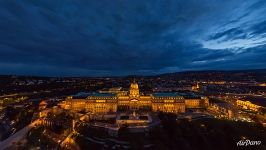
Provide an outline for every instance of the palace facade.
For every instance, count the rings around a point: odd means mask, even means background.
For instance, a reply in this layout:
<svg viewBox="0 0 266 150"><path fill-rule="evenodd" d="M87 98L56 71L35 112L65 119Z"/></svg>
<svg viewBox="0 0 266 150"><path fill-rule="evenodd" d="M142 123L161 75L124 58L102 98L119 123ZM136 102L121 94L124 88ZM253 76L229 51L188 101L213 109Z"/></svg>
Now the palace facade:
<svg viewBox="0 0 266 150"><path fill-rule="evenodd" d="M178 113L182 113L189 109L204 109L209 106L209 101L207 97L197 96L190 96L182 95L178 93L156 93L148 95L144 95L140 94L138 83L134 82L130 85L129 93L124 91L119 92L119 89L104 92L104 91L97 93L91 93L85 96L71 96L61 103L60 102L60 106L64 109L75 111L83 111L95 113L104 113L122 111L158 111Z"/></svg>

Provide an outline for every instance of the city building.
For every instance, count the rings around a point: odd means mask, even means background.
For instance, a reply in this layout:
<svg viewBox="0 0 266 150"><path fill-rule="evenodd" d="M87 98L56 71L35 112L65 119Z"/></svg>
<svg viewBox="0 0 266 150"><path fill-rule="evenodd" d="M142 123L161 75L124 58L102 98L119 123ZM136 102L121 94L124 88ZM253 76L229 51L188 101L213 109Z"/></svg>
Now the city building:
<svg viewBox="0 0 266 150"><path fill-rule="evenodd" d="M200 87L198 83L197 84L192 86L192 91L198 92L200 89Z"/></svg>
<svg viewBox="0 0 266 150"><path fill-rule="evenodd" d="M209 108L207 108L211 111L213 111L217 113L218 117L232 119L234 118L237 112L236 111L230 103L224 102L219 102L215 103L210 103Z"/></svg>
<svg viewBox="0 0 266 150"><path fill-rule="evenodd" d="M130 85L129 93L125 94L122 90L123 95L119 93L117 88L114 93L110 92L105 92L101 91L101 93L96 93L82 94L69 97L64 101L59 104L62 108L74 111L83 111L97 113L104 113L122 111L159 111L177 113L182 113L186 111L186 109L204 109L208 106L209 102L208 98L203 96L192 97L188 97L177 93L157 93L146 95L140 94L138 83L134 82Z"/></svg>
<svg viewBox="0 0 266 150"><path fill-rule="evenodd" d="M265 110L266 106L266 99L261 97L245 97L247 98L238 99L236 102L238 107L240 107L244 109L255 111L257 111L255 112L259 111L259 109L264 108Z"/></svg>
<svg viewBox="0 0 266 150"><path fill-rule="evenodd" d="M99 90L99 93L112 93L110 94L115 93L119 95L127 95L127 91L123 91L122 88L123 87L112 87L114 88L107 89Z"/></svg>

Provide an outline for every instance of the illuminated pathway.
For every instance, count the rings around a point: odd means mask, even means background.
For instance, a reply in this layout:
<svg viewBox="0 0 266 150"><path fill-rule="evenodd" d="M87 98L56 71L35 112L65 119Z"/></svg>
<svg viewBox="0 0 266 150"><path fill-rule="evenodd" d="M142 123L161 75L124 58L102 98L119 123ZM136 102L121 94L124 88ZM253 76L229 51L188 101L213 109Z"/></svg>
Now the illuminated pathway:
<svg viewBox="0 0 266 150"><path fill-rule="evenodd" d="M22 140L30 130L31 129L35 126L36 122L37 124L39 120L36 120L30 124L17 132L16 133L9 137L5 140L1 142L0 143L0 150L3 150L9 147Z"/></svg>
<svg viewBox="0 0 266 150"><path fill-rule="evenodd" d="M62 141L63 142L59 145L62 147L65 147L67 143L69 143L71 140L71 138L74 133L72 132L64 139L66 140Z"/></svg>

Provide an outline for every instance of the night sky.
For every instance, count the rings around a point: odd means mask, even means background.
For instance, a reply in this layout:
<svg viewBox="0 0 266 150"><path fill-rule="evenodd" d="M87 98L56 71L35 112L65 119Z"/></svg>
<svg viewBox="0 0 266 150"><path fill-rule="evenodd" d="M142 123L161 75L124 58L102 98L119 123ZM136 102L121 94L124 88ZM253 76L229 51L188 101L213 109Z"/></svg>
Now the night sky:
<svg viewBox="0 0 266 150"><path fill-rule="evenodd" d="M225 70L266 68L266 0L0 0L0 74L36 75L53 76L91 76L140 74L144 75L193 70Z"/></svg>

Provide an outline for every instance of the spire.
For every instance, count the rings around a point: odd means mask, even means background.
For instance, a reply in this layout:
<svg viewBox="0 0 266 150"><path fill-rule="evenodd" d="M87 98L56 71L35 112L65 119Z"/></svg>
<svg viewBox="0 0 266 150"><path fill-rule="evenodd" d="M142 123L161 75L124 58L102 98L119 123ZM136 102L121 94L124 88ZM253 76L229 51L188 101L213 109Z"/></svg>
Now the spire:
<svg viewBox="0 0 266 150"><path fill-rule="evenodd" d="M198 81L196 86L199 90L200 86L199 88L199 84Z"/></svg>
<svg viewBox="0 0 266 150"><path fill-rule="evenodd" d="M136 83L135 76L133 79L133 83Z"/></svg>

